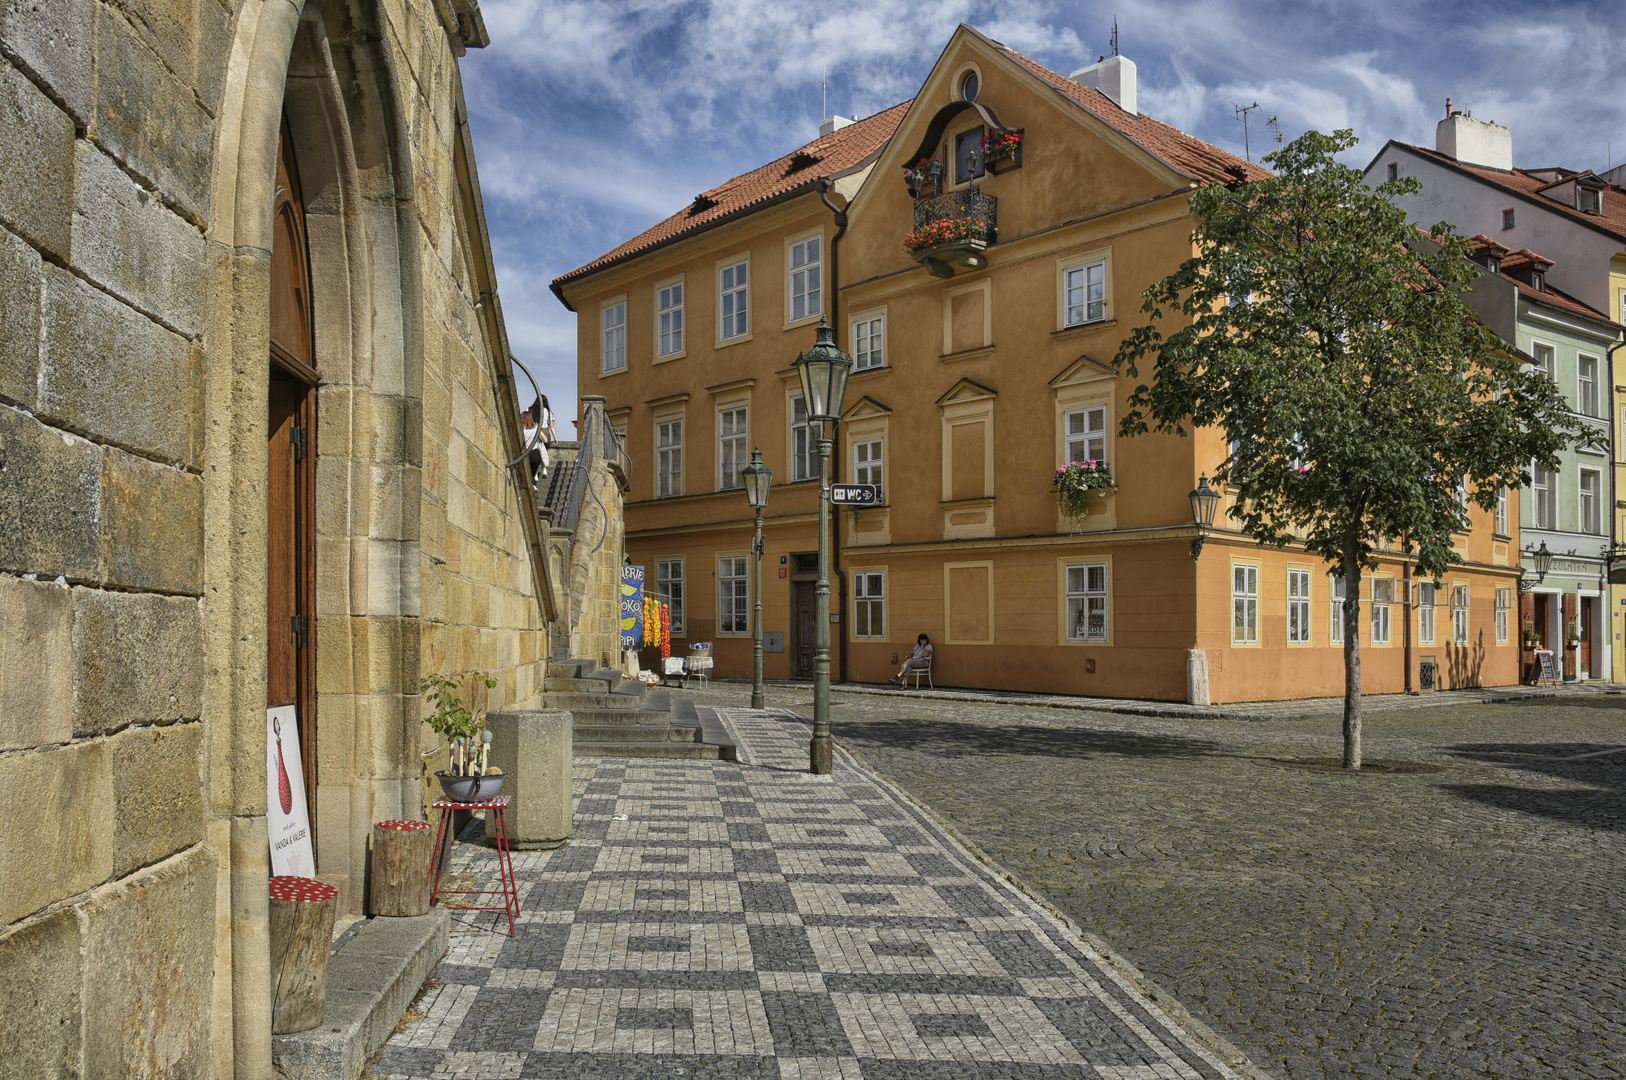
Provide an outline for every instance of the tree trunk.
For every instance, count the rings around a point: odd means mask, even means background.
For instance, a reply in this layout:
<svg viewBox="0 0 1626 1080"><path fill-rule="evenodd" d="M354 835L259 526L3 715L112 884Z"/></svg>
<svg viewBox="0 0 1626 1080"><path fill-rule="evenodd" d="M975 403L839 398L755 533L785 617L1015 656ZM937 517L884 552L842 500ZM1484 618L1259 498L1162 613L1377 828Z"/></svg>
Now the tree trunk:
<svg viewBox="0 0 1626 1080"><path fill-rule="evenodd" d="M374 824L371 871L370 906L374 916L416 916L428 913L433 871L433 834L427 822L397 820Z"/></svg>
<svg viewBox="0 0 1626 1080"><path fill-rule="evenodd" d="M1345 688L1343 733L1344 739L1343 768L1359 770L1362 764L1361 709L1360 613L1359 598L1361 575L1358 557L1358 545L1355 534L1346 537L1343 556L1345 587L1342 616L1344 629Z"/></svg>
<svg viewBox="0 0 1626 1080"><path fill-rule="evenodd" d="M272 977L272 1034L286 1034L317 1027L323 1020L329 959L335 922L337 890L313 879L283 876L270 879L269 931Z"/></svg>

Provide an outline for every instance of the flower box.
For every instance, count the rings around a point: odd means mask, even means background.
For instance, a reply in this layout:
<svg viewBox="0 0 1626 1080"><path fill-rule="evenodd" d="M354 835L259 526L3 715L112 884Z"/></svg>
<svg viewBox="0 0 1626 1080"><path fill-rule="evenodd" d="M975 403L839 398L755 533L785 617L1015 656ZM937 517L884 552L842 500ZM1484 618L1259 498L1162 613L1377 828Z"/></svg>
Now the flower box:
<svg viewBox="0 0 1626 1080"><path fill-rule="evenodd" d="M998 175L1021 167L1024 133L1019 130L993 130L983 137L981 150L984 170L989 174Z"/></svg>

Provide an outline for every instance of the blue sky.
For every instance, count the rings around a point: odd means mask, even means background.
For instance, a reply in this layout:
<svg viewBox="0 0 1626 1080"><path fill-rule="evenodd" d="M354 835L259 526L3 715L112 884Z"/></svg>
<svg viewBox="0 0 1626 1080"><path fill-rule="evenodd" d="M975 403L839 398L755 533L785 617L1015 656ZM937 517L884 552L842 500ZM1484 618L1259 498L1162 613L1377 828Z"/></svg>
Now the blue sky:
<svg viewBox="0 0 1626 1080"><path fill-rule="evenodd" d="M1140 110L1240 154L1244 135L1233 106L1260 103L1248 126L1255 158L1275 144L1263 121L1274 114L1288 139L1310 128L1353 127L1363 141L1350 162L1362 166L1389 137L1429 145L1446 100L1513 129L1515 164L1603 168L1626 158L1626 2L1375 2L1371 0L1201 0L1123 0L1094 4L1015 0L868 0L843 5L740 0L482 0L492 44L462 61L475 144L511 345L538 376L568 430L575 411L575 319L548 290L550 280L601 254L687 204L697 194L815 138L827 72L830 112L866 116L913 96L958 23L965 22L1065 74L1105 53L1114 16L1119 22L1121 51L1138 65Z"/></svg>

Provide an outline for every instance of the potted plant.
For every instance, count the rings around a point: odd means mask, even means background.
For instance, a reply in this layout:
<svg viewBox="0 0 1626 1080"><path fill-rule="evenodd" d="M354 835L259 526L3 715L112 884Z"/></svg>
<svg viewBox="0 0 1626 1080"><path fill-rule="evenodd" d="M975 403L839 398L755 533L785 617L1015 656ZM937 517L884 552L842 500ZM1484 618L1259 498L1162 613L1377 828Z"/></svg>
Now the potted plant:
<svg viewBox="0 0 1626 1080"><path fill-rule="evenodd" d="M449 675L432 674L422 679L421 690L435 710L422 721L448 740L451 750L451 768L435 773L447 798L457 802L478 802L496 797L504 781L501 771L488 766L491 734L486 725L484 708L475 708L482 687L488 691L497 684L486 672L471 670Z"/></svg>
<svg viewBox="0 0 1626 1080"><path fill-rule="evenodd" d="M944 172L944 164L941 158L933 157L921 159L904 169L905 180L915 197L919 197L928 187L935 189Z"/></svg>
<svg viewBox="0 0 1626 1080"><path fill-rule="evenodd" d="M1527 648L1533 648L1539 642L1539 635L1533 623L1526 623L1523 629L1523 638Z"/></svg>
<svg viewBox="0 0 1626 1080"><path fill-rule="evenodd" d="M1567 643L1569 648L1573 649L1578 648L1581 641L1581 635L1578 623L1570 625L1567 636Z"/></svg>
<svg viewBox="0 0 1626 1080"><path fill-rule="evenodd" d="M1014 129L992 129L981 138L981 150L984 167L988 172L996 175L1021 166L1021 146L1025 135L1022 131Z"/></svg>
<svg viewBox="0 0 1626 1080"><path fill-rule="evenodd" d="M1091 513L1104 509L1103 501L1115 488L1108 464L1103 460L1087 459L1083 461L1073 461L1055 471L1053 486L1061 513L1076 521Z"/></svg>
<svg viewBox="0 0 1626 1080"><path fill-rule="evenodd" d="M905 239L903 250L912 257L918 257L923 253L952 245L987 246L988 222L980 217L962 217L942 218L927 222L912 231Z"/></svg>

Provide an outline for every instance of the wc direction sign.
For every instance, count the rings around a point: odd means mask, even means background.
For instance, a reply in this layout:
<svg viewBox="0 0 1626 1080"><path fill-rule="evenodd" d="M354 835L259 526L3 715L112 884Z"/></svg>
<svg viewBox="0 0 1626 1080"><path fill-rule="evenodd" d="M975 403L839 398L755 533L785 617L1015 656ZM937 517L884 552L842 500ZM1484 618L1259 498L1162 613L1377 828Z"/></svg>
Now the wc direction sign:
<svg viewBox="0 0 1626 1080"><path fill-rule="evenodd" d="M836 505L863 506L873 506L878 504L878 488L876 484L832 484L831 489L831 504Z"/></svg>

